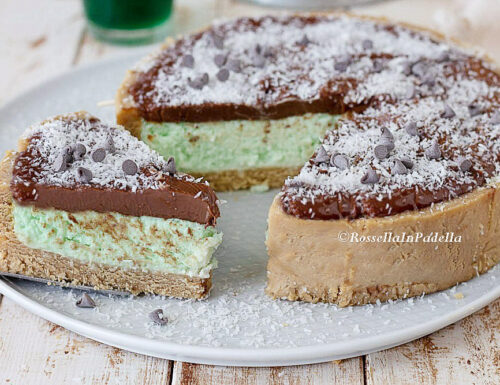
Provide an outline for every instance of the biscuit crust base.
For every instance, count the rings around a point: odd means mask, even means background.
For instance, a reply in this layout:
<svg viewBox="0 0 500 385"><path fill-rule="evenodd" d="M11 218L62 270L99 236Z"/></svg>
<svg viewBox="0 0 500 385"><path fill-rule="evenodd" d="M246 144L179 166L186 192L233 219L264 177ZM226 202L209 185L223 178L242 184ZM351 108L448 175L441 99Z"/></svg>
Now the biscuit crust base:
<svg viewBox="0 0 500 385"><path fill-rule="evenodd" d="M267 245L269 257L266 293L271 297L291 300L334 303L342 307L410 297L446 289L485 272L500 261L500 195L498 186L476 190L466 195L421 211L411 211L388 217L351 220L306 220L289 215L282 210L279 197L275 198L269 212ZM413 235L420 233L426 235L436 232L441 235L448 233L461 236L461 243L435 243L373 242L367 243L341 241L342 234L365 236L382 236L386 233Z"/></svg>
<svg viewBox="0 0 500 385"><path fill-rule="evenodd" d="M254 169L242 170L226 170L219 172L211 172L200 174L191 171L190 174L197 178L202 177L210 182L211 187L218 191L230 191L243 189L247 189L253 186L263 185L272 188L278 188L282 186L287 177L295 175L299 172L301 167L275 167L271 168Z"/></svg>
<svg viewBox="0 0 500 385"><path fill-rule="evenodd" d="M0 164L0 228L0 272L5 272L30 276L72 285L93 287L97 290L113 290L126 291L135 295L143 293L148 293L181 298L192 298L201 299L208 296L211 286L211 278L199 278L167 273L151 272L146 272L139 270L126 270L102 264L89 264L53 253L27 247L20 242L15 235L12 211L12 199L10 191L10 184L12 164L14 153L8 153Z"/></svg>

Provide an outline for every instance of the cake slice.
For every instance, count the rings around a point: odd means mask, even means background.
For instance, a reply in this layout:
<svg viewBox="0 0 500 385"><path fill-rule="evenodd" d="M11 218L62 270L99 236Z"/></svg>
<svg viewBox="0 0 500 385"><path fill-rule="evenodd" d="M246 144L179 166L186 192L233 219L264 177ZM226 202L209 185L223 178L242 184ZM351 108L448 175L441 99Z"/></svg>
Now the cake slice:
<svg viewBox="0 0 500 385"><path fill-rule="evenodd" d="M117 289L135 294L149 293L186 298L202 298L208 295L211 285L211 270L217 266L213 254L222 240L222 234L214 227L219 216L217 197L207 183L199 181L188 175L177 172L173 157L167 161L120 127L109 126L84 111L49 119L28 129L19 143L19 151L7 153L0 166L0 272L13 273L102 289Z"/></svg>

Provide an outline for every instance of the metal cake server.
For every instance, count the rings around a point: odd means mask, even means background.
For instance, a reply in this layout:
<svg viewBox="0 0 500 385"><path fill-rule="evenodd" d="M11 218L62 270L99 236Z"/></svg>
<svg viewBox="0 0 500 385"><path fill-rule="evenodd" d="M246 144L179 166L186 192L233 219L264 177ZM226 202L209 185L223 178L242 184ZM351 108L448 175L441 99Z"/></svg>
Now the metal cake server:
<svg viewBox="0 0 500 385"><path fill-rule="evenodd" d="M92 292L109 295L109 294L122 296L126 296L132 294L125 291L96 289L89 286L85 286L73 285L67 282L56 281L19 274L3 272L0 272L0 276L7 280L10 280L10 278L18 279L27 280L40 283L44 283L48 285L60 286L60 287L79 290Z"/></svg>

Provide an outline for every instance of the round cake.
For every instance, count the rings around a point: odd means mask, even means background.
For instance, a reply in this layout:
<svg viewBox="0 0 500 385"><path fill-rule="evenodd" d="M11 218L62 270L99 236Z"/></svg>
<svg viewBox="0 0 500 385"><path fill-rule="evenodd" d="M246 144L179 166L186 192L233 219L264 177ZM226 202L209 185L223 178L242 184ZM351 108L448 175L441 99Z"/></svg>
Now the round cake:
<svg viewBox="0 0 500 385"><path fill-rule="evenodd" d="M195 175L206 175L218 189L237 189L262 184L269 186L283 185L284 176L294 176L286 181L270 209L267 242L269 256L267 293L273 297L297 300L334 302L343 306L418 295L444 289L469 279L495 265L500 259L500 211L497 191L500 160L500 78L491 62L430 32L377 20L341 15L296 15L279 17L245 18L216 24L204 31L171 42L130 71L117 95L118 121L163 155L174 155L182 168Z"/></svg>

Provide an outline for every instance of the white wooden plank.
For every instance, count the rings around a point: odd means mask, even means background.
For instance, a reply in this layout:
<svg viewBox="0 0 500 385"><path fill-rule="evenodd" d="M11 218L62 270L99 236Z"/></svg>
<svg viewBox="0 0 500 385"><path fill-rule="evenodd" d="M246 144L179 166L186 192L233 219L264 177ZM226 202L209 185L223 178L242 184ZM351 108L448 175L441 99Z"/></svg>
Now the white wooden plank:
<svg viewBox="0 0 500 385"><path fill-rule="evenodd" d="M249 368L214 366L175 362L172 378L172 385L218 385L222 384L233 385L263 385L267 384L282 385L289 384L300 385L309 384L313 385L332 384L360 385L364 383L363 374L363 362L361 357L345 360L313 365L266 368Z"/></svg>
<svg viewBox="0 0 500 385"><path fill-rule="evenodd" d="M398 383L411 385L418 384L448 384L452 385L465 384L500 384L500 299L475 314L461 321L433 334L402 346L385 351L371 354L366 357L366 364L367 384L377 385Z"/></svg>
<svg viewBox="0 0 500 385"><path fill-rule="evenodd" d="M0 1L0 50L2 57L0 64L0 70L3 80L0 84L0 103L30 87L52 76L60 73L71 66L83 26L83 20L81 16L81 2L77 0L60 1L56 0L36 1L28 0Z"/></svg>
<svg viewBox="0 0 500 385"><path fill-rule="evenodd" d="M25 385L58 384L97 384L102 385L169 384L171 367L170 361L140 355L104 345L87 339L31 314L5 297L0 313L0 383L21 384Z"/></svg>

